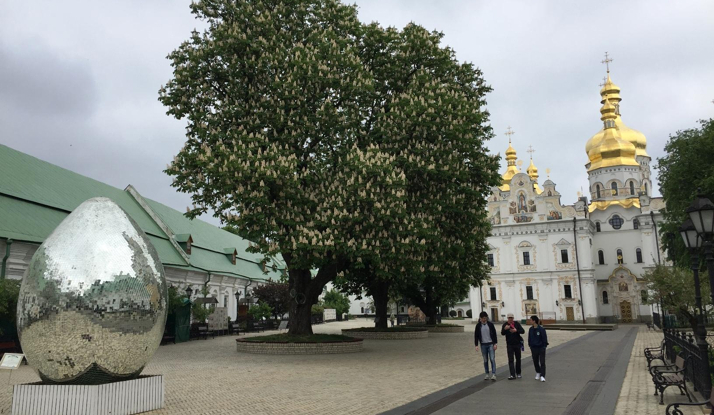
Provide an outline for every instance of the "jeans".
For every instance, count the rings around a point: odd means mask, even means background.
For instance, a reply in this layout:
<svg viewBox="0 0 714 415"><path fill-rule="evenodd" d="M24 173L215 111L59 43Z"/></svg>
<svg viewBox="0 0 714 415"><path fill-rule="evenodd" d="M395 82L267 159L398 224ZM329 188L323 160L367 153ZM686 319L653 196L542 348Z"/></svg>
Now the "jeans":
<svg viewBox="0 0 714 415"><path fill-rule="evenodd" d="M546 365L545 361L546 355L546 348L531 348L531 351L535 369L536 373L540 373L542 377L545 377L546 371Z"/></svg>
<svg viewBox="0 0 714 415"><path fill-rule="evenodd" d="M521 351L520 344L516 345L507 345L507 351L510 374L513 378L514 377L521 374ZM515 359L515 365L513 364Z"/></svg>
<svg viewBox="0 0 714 415"><path fill-rule="evenodd" d="M484 363L485 373L489 373L489 358L491 363L492 373L495 374L496 370L495 355L494 344L481 344L481 350L482 354Z"/></svg>

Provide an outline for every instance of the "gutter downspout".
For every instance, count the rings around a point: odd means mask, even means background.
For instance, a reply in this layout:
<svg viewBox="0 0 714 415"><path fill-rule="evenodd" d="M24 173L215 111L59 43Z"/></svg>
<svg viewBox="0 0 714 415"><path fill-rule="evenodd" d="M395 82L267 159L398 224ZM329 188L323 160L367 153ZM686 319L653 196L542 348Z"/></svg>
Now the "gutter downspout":
<svg viewBox="0 0 714 415"><path fill-rule="evenodd" d="M1 280L5 279L6 275L6 270L7 260L9 259L11 248L13 241L12 239L7 239L6 242L6 250L5 255L2 260L2 265L0 273L0 280Z"/></svg>
<svg viewBox="0 0 714 415"><path fill-rule="evenodd" d="M582 319L583 324L586 324L586 321L584 311L584 305L582 300L584 299L581 282L581 274L579 264L579 257L577 241L576 226L576 217L573 217L573 231L575 248L576 264L577 271L578 277L578 283L580 292L580 296Z"/></svg>
<svg viewBox="0 0 714 415"><path fill-rule="evenodd" d="M653 211L650 211L650 214L654 230L655 237L656 241L656 246L658 257L658 264L661 264L660 250L659 243L657 226L655 220Z"/></svg>

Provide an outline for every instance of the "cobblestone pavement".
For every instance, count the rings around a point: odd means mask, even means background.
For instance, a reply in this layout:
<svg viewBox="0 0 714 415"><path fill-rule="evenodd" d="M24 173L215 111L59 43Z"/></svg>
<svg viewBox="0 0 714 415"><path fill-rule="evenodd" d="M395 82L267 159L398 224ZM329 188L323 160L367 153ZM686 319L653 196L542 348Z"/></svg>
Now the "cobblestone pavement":
<svg viewBox="0 0 714 415"><path fill-rule="evenodd" d="M278 356L245 354L236 352L235 335L161 346L145 370L144 374L164 374L166 383L166 408L151 414L202 414L213 413L236 414L375 414L407 403L426 395L483 373L482 354L475 352L473 344L473 325L466 320L452 322L467 326L464 334L430 334L430 338L414 340L365 340L364 352L339 355ZM13 384L38 381L38 377L27 365L10 375L10 371L0 372L0 414L9 414ZM347 322L335 322L314 326L316 333L340 333L341 329L372 325L364 318ZM549 331L550 347L578 338L586 332ZM496 352L497 366L508 364L504 346ZM531 361L527 350L523 358L525 363Z"/></svg>
<svg viewBox="0 0 714 415"><path fill-rule="evenodd" d="M659 397L654 395L654 387L649 373L647 369L647 361L643 352L645 347L659 347L664 336L661 331L648 330L646 326L641 325L632 350L626 374L615 411L615 415L663 415L668 404L675 402L687 402L687 397L681 395L677 388L671 387L666 389L664 395L664 405L659 405ZM684 415L702 414L701 409L682 407Z"/></svg>

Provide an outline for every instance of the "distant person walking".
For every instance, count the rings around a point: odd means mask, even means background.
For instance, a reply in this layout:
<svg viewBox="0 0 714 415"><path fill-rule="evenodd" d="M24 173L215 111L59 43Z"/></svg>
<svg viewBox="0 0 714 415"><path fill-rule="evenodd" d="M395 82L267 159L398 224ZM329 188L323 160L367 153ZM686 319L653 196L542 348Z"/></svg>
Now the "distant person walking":
<svg viewBox="0 0 714 415"><path fill-rule="evenodd" d="M539 318L535 315L531 317L532 326L529 330L528 339L528 345L531 350L534 365L536 373L535 379L545 383L546 367L546 348L548 345L546 330L539 324Z"/></svg>
<svg viewBox="0 0 714 415"><path fill-rule="evenodd" d="M394 327L395 320L395 316L393 312L390 317L391 327Z"/></svg>
<svg viewBox="0 0 714 415"><path fill-rule="evenodd" d="M514 315L510 312L507 316L507 321L503 324L501 332L506 338L507 351L510 375L508 379L511 380L521 378L521 353L523 345L523 339L521 335L525 333L524 329L519 322L514 321Z"/></svg>
<svg viewBox="0 0 714 415"><path fill-rule="evenodd" d="M484 381L490 379L496 382L496 375L495 352L497 348L497 335L495 327L488 319L488 314L485 312L480 312L480 320L475 329L475 343L477 353L479 348L479 342L481 345L481 351L484 363L485 373ZM489 359L491 363L491 373L489 373Z"/></svg>

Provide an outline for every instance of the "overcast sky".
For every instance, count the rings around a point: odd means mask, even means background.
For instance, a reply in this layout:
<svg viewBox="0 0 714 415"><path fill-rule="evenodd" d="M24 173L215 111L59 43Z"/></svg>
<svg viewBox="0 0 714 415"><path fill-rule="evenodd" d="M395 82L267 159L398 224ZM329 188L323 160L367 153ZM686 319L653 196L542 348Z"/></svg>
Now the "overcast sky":
<svg viewBox="0 0 714 415"><path fill-rule="evenodd" d="M359 18L401 28L411 21L445 33L444 42L456 50L458 58L480 67L493 91L486 99L496 137L489 145L491 152L504 154L507 145L506 128L512 126L514 147L527 167L527 147L533 145L535 162L544 182L546 167L563 196L562 203L573 204L581 187L587 189L585 142L601 128L599 88L606 67L600 63L606 50L613 59L611 71L613 81L622 88L621 114L626 125L644 132L648 139L647 151L653 158L661 157L669 134L697 126L696 120L714 117L714 1L553 1L359 0ZM202 25L193 19L186 0L63 0L0 0L0 143L119 188L132 183L142 194L183 212L191 199L170 187L171 179L161 172L185 142L184 122L168 117L157 99L157 90L173 75L166 55L189 37L189 31Z"/></svg>

